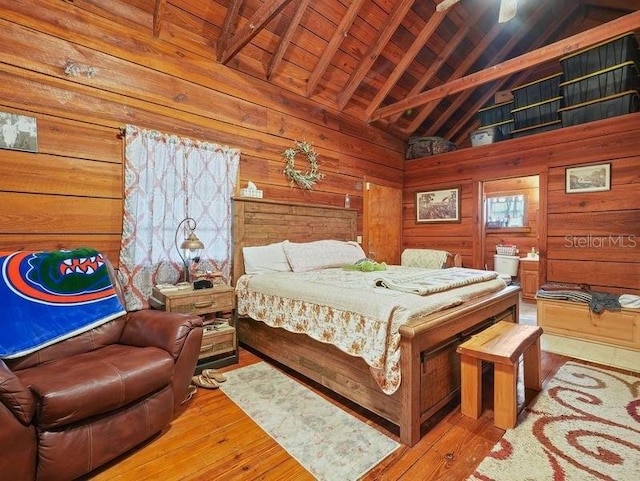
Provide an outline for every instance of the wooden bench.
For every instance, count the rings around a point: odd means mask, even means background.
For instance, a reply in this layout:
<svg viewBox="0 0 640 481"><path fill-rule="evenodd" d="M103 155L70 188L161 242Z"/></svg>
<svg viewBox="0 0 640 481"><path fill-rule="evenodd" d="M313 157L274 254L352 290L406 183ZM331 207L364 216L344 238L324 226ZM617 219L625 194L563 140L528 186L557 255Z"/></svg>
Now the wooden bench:
<svg viewBox="0 0 640 481"><path fill-rule="evenodd" d="M541 391L541 372L540 339L543 330L538 326L526 326L503 321L500 321L458 346L457 351L461 356L461 414L477 419L482 413L482 361L494 363L494 425L503 429L513 428L516 424L517 416L517 374L520 355L524 355L524 381L525 387Z"/></svg>

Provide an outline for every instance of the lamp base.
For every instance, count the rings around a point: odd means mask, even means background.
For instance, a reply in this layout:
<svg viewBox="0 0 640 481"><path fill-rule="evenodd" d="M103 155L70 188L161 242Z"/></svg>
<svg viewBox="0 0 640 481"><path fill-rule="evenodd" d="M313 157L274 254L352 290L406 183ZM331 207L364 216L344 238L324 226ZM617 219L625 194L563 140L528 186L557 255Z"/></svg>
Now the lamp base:
<svg viewBox="0 0 640 481"><path fill-rule="evenodd" d="M212 288L213 287L213 283L209 280L205 279L200 279L202 280L198 280L194 281L193 285L193 289L196 290L208 288Z"/></svg>

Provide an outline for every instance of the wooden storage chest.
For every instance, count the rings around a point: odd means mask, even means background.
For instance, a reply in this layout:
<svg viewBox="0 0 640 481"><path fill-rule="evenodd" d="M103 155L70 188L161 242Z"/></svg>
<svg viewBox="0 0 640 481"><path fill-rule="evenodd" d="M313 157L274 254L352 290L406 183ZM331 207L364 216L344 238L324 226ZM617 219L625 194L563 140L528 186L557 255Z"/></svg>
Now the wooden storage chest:
<svg viewBox="0 0 640 481"><path fill-rule="evenodd" d="M608 311L598 314L592 312L587 304L551 299L537 298L537 321L546 334L555 334L572 338L588 340L623 348L640 350L640 310L624 309L618 312Z"/></svg>

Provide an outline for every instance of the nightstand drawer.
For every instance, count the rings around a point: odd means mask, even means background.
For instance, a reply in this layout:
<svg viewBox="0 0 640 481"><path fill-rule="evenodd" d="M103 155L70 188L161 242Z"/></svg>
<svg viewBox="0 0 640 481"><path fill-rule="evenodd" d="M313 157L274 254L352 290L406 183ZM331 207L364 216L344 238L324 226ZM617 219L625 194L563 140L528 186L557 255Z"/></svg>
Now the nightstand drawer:
<svg viewBox="0 0 640 481"><path fill-rule="evenodd" d="M235 340L236 332L234 328L229 326L224 328L216 329L211 325L204 327L202 342L199 357L200 359L234 351L236 344Z"/></svg>
<svg viewBox="0 0 640 481"><path fill-rule="evenodd" d="M154 288L152 292L152 296L149 300L152 307L168 311L201 315L209 314L221 311L233 310L235 307L235 292L233 288L229 286L217 287L197 290L189 289L163 293L161 290Z"/></svg>
<svg viewBox="0 0 640 481"><path fill-rule="evenodd" d="M192 313L201 315L223 310L230 310L234 308L234 291L224 291L216 292L212 289L201 293L196 293L199 291L193 291L189 297L179 297L171 299L171 312Z"/></svg>

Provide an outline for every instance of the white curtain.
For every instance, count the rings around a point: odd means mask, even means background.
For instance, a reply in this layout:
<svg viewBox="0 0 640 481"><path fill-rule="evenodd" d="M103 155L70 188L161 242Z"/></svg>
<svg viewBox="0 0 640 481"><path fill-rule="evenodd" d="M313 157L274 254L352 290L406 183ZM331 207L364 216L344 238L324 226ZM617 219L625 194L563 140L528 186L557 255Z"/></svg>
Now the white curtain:
<svg viewBox="0 0 640 481"><path fill-rule="evenodd" d="M190 216L198 223L195 232L204 245L199 270L221 271L225 280L229 282L231 271L231 201L238 173L240 154L239 150L143 129L128 125L125 129L124 204L123 230L118 271L124 284L127 310L147 308L152 287L157 284L176 283L182 275L183 265L175 245L176 230L181 221ZM179 244L185 237L185 232L178 232Z"/></svg>

